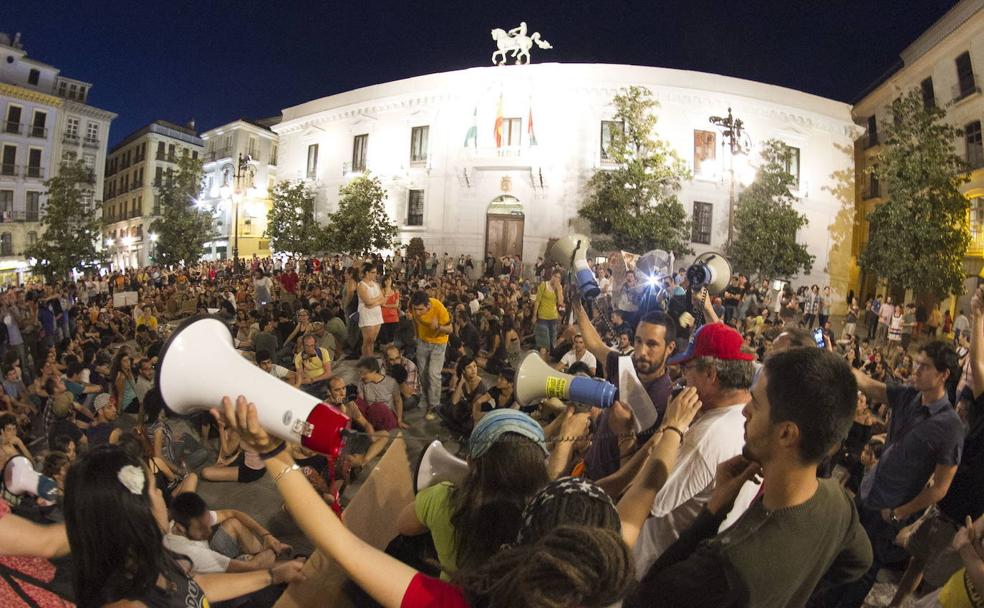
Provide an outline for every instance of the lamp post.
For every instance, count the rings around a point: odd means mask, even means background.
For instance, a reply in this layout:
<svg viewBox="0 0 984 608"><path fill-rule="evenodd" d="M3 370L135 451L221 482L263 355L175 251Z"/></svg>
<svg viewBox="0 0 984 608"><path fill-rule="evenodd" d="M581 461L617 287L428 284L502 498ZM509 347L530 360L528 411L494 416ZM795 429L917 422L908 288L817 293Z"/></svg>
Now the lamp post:
<svg viewBox="0 0 984 608"><path fill-rule="evenodd" d="M727 143L730 153L729 166L730 179L729 202L728 229L727 245L731 244L733 237L733 230L736 201L735 183L736 184L734 160L737 155L747 153L749 148L748 137L742 120L734 117L730 106L726 117L710 116L709 122L720 129L723 137L722 145Z"/></svg>
<svg viewBox="0 0 984 608"><path fill-rule="evenodd" d="M234 218L233 252L234 264L234 274L239 275L239 253L238 246L239 224L238 218L239 214L239 202L243 195L243 191L242 180L247 177L252 178L253 171L249 164L252 159L249 155L244 156L239 152L237 163L236 172L234 176L234 190L233 194Z"/></svg>
<svg viewBox="0 0 984 608"><path fill-rule="evenodd" d="M151 232L148 235L151 242L151 258L156 265L156 247L159 235Z"/></svg>

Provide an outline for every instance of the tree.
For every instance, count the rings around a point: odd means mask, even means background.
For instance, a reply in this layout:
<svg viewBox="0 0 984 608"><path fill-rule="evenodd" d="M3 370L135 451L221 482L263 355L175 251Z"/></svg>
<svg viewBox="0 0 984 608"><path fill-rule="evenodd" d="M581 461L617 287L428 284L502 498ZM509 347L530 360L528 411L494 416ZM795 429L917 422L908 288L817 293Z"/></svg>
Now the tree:
<svg viewBox="0 0 984 608"><path fill-rule="evenodd" d="M611 129L611 143L606 149L608 157L613 161L614 169L598 169L586 184L586 198L579 211L579 215L589 221L593 233L602 236L594 244L601 249L615 248L642 253L658 248L680 255L690 253L691 220L677 197L682 182L691 178L685 163L668 144L655 134L657 102L651 99L648 89L633 86L614 97L615 119L622 127Z"/></svg>
<svg viewBox="0 0 984 608"><path fill-rule="evenodd" d="M324 250L360 255L392 247L396 240L398 228L390 219L383 204L387 195L378 177L364 174L355 178L340 188L340 197L338 211L330 215L324 235Z"/></svg>
<svg viewBox="0 0 984 608"><path fill-rule="evenodd" d="M157 188L157 201L160 208L160 217L152 223L151 228L158 236L154 256L154 262L165 265L196 264L203 255L204 244L216 237L212 212L197 208L195 199L202 191L202 164L200 160L182 156L178 162L177 172L168 172Z"/></svg>
<svg viewBox="0 0 984 608"><path fill-rule="evenodd" d="M315 220L314 213L315 192L303 181L283 181L276 184L272 193L272 206L268 214L266 236L270 238L273 250L294 255L309 255L318 249L322 230Z"/></svg>
<svg viewBox="0 0 984 608"><path fill-rule="evenodd" d="M882 148L874 157L871 172L887 190L887 199L869 215L869 238L861 254L860 263L863 269L887 280L893 289L911 289L924 298L934 299L962 293L964 288L963 258L970 242L968 219L969 201L960 191L960 185L967 181L967 165L954 152L953 143L962 132L946 123L944 110L936 107L926 108L918 89L894 100L890 108L895 121Z"/></svg>
<svg viewBox="0 0 984 608"><path fill-rule="evenodd" d="M793 151L781 141L771 139L764 144L762 152L763 163L754 182L740 194L735 212L735 235L726 252L736 270L754 278L792 278L802 270L808 273L811 269L814 259L805 246L796 241L797 232L809 223L806 216L793 208L796 201L789 189L795 185L795 177L788 171Z"/></svg>
<svg viewBox="0 0 984 608"><path fill-rule="evenodd" d="M40 220L43 231L43 237L25 249L24 256L36 260L33 270L50 281L68 278L72 269L91 270L98 268L105 258L98 248L101 232L100 204L92 199L92 186L95 180L94 172L81 161L62 163L58 175L45 181L46 200Z"/></svg>

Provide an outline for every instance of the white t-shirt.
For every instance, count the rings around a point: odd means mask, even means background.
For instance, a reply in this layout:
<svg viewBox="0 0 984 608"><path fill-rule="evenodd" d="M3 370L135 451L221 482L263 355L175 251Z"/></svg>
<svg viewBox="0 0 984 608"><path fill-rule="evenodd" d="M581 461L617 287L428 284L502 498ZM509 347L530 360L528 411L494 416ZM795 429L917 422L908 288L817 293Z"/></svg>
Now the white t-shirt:
<svg viewBox="0 0 984 608"><path fill-rule="evenodd" d="M225 573L232 559L211 549L208 542L204 540L200 541L192 540L184 536L170 532L163 537L163 545L172 552L188 557L192 562L192 573ZM217 521L217 514L213 511L209 511L211 526ZM174 525L172 521L171 525L172 531Z"/></svg>
<svg viewBox="0 0 984 608"><path fill-rule="evenodd" d="M611 279L606 276L603 276L598 279L599 290L602 295L610 295L612 288L612 283Z"/></svg>
<svg viewBox="0 0 984 608"><path fill-rule="evenodd" d="M560 361L562 365L565 369L577 361L580 361L587 365L589 369L596 370L597 366L597 361L595 356L589 351L586 349L580 358L577 357L575 351L572 349L563 356Z"/></svg>
<svg viewBox="0 0 984 608"><path fill-rule="evenodd" d="M271 369L269 373L279 379L285 379L289 375L290 371L286 368L277 364L273 364Z"/></svg>
<svg viewBox="0 0 984 608"><path fill-rule="evenodd" d="M707 411L691 426L681 447L676 465L656 497L651 512L652 517L647 519L634 548L637 576L641 579L653 562L677 540L680 534L692 525L711 495L717 466L722 462L741 453L744 443L744 417L742 413L743 403ZM747 507L754 495L742 492L721 529L728 527Z"/></svg>

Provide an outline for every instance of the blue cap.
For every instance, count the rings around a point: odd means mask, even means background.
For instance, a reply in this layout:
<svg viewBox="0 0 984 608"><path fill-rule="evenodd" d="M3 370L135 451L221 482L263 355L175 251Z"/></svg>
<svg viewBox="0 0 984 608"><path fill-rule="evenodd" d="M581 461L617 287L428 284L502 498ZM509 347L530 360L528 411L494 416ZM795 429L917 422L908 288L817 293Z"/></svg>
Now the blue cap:
<svg viewBox="0 0 984 608"><path fill-rule="evenodd" d="M549 455L546 445L543 429L539 424L529 416L521 411L510 409L497 409L485 414L475 426L469 439L469 457L473 459L482 456L504 433L515 433L525 437L537 443L544 452L545 456Z"/></svg>

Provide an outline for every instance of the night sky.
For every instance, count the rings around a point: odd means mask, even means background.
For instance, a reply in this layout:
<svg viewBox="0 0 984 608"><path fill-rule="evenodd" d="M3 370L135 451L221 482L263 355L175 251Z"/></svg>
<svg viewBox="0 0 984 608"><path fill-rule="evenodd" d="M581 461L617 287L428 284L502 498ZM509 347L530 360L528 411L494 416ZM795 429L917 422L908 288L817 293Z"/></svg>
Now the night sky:
<svg viewBox="0 0 984 608"><path fill-rule="evenodd" d="M495 27L510 29L523 20L556 48L533 53L534 62L581 62L636 64L711 72L775 84L849 102L898 61L899 52L957 2L953 0L798 0L745 2L692 0L521 2L416 2L385 0L311 1L139 0L130 3L98 1L1 0L0 31L20 32L28 56L60 68L64 75L95 83L89 103L118 113L109 137L113 143L157 117L183 123L194 117L200 132L238 118L278 115L282 108L358 87L435 72L489 65L494 46L488 32Z"/></svg>

